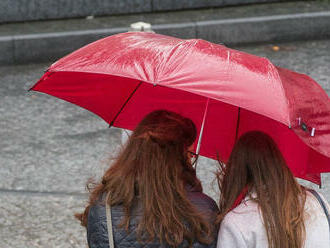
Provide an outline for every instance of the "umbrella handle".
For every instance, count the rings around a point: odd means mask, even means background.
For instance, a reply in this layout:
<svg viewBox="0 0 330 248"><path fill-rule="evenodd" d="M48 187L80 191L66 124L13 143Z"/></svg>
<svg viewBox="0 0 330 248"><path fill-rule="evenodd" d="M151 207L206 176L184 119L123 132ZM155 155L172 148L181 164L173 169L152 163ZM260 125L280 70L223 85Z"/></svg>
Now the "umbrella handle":
<svg viewBox="0 0 330 248"><path fill-rule="evenodd" d="M207 98L206 106L205 109L202 123L200 132L199 136L196 150L196 154L199 154L202 138L203 134L204 126L207 114L209 103L209 98Z"/></svg>

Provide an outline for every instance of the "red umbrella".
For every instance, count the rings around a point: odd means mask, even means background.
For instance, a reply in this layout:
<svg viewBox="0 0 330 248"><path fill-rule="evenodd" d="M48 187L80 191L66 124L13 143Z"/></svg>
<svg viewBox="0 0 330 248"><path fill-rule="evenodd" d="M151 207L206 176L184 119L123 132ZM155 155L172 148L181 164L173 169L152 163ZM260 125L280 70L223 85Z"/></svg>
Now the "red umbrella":
<svg viewBox="0 0 330 248"><path fill-rule="evenodd" d="M55 62L32 89L52 95L78 105L97 114L112 126L128 129L132 130L145 115L154 109L166 109L180 113L194 121L198 129L203 129L203 138L200 144L200 155L215 159L218 153L223 160L227 159L235 141L240 134L250 130L261 130L272 136L279 146L288 164L295 175L320 184L320 172L330 172L330 105L328 95L317 83L308 76L274 66L269 60L198 39L185 40L157 34L140 32L130 32L111 36L92 43Z"/></svg>

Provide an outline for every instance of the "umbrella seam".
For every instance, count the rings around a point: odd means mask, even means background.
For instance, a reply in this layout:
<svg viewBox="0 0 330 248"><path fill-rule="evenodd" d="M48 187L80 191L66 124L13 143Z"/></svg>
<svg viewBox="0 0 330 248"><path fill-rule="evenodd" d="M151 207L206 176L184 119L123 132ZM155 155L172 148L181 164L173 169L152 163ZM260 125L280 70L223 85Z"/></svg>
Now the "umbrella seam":
<svg viewBox="0 0 330 248"><path fill-rule="evenodd" d="M287 95L282 83L282 80L276 67L276 66L273 65L269 59L265 58L269 64L274 70L272 71L275 71L277 78L277 79L281 81L280 87L281 87L283 95L285 96L286 106L289 119L288 127L291 129L292 126L291 119L290 102L288 100Z"/></svg>

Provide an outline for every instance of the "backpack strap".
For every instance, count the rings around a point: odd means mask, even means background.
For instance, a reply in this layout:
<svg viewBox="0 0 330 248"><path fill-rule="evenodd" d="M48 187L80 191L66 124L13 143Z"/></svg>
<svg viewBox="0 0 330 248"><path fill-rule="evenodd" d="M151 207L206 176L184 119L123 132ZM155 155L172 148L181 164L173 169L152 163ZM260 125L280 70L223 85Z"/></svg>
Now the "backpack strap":
<svg viewBox="0 0 330 248"><path fill-rule="evenodd" d="M106 203L105 201L106 210L107 228L108 232L109 248L115 248L114 244L113 233L112 223L111 212L111 207L108 203L108 200L110 196L110 192L108 192L106 196Z"/></svg>
<svg viewBox="0 0 330 248"><path fill-rule="evenodd" d="M316 191L312 189L308 189L308 191L312 193L318 201L323 209L328 221L329 229L329 234L330 232L330 218L329 211L325 203L320 196Z"/></svg>

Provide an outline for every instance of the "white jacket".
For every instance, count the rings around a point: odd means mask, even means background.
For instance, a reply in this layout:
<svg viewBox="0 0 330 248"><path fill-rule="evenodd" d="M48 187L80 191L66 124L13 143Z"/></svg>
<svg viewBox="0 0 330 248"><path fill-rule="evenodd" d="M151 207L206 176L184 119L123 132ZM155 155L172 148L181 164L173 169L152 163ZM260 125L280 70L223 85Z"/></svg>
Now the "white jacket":
<svg viewBox="0 0 330 248"><path fill-rule="evenodd" d="M268 242L265 228L263 224L262 216L258 208L258 204L246 197L240 205L226 215L221 225L218 236L217 248L268 248ZM330 242L329 227L326 216L322 207L315 197L309 192L307 192L305 207L305 216L306 238L304 248L330 248ZM329 204L325 201L324 197L320 195L323 200L326 204L330 213Z"/></svg>

